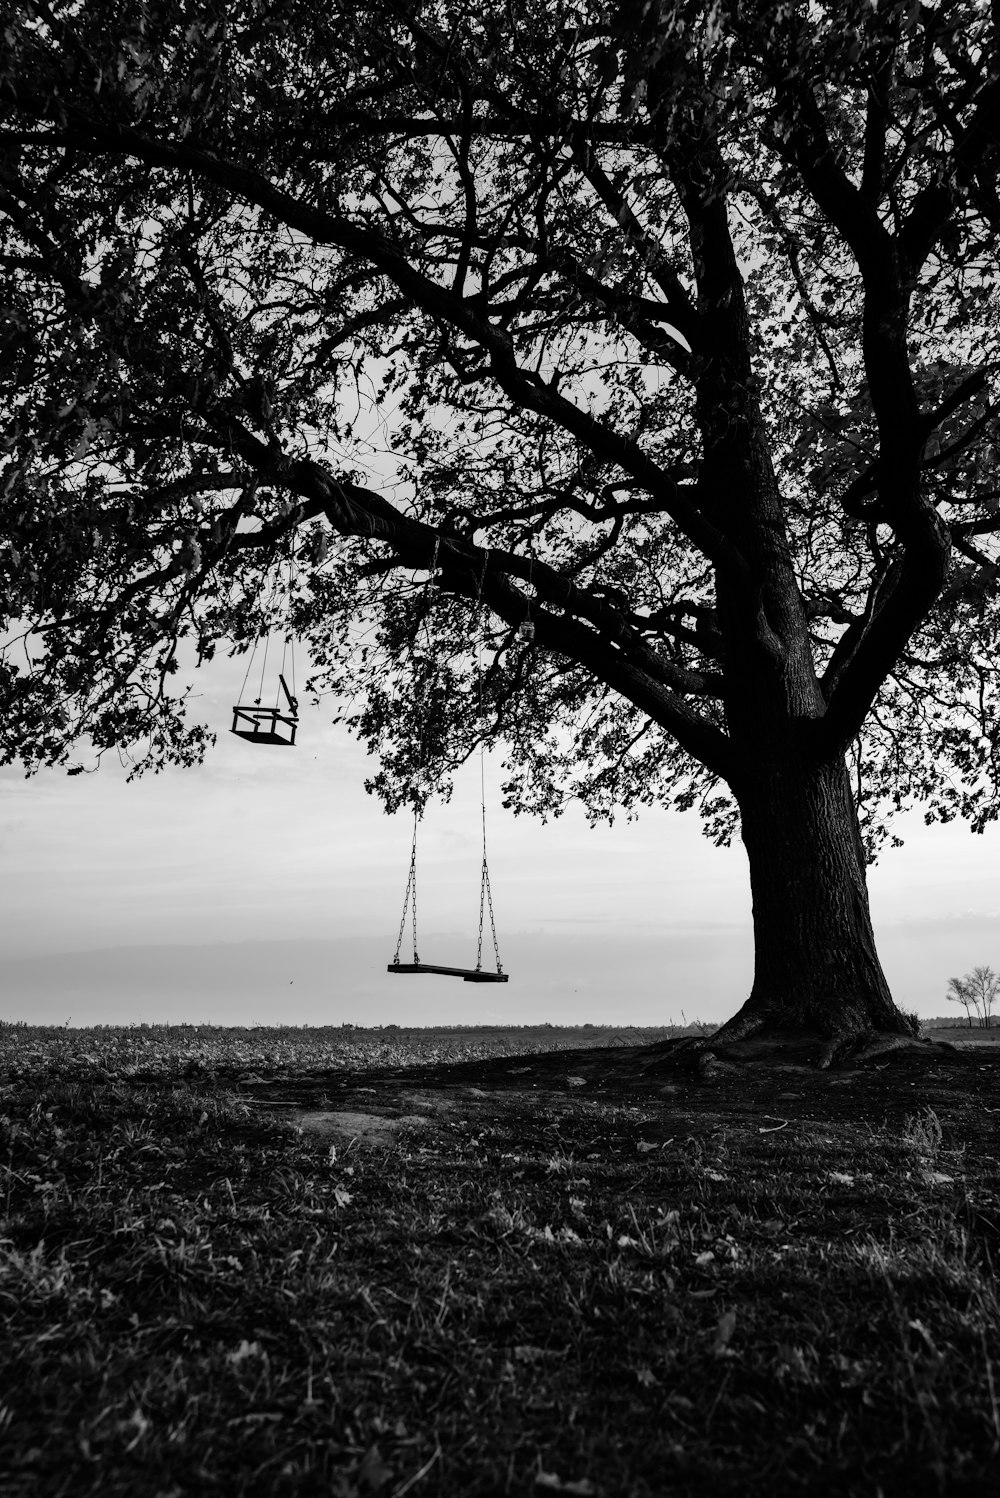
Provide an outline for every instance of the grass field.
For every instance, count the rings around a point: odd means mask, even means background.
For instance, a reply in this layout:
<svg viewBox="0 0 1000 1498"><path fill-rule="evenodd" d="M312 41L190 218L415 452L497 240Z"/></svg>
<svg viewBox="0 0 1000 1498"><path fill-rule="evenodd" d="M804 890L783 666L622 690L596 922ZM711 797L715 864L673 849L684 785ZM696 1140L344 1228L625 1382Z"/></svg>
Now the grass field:
<svg viewBox="0 0 1000 1498"><path fill-rule="evenodd" d="M191 1071L207 1074L241 1074L253 1069L293 1071L322 1069L351 1070L420 1064L443 1064L489 1056L569 1049L598 1045L632 1045L690 1032L710 1032L711 1026L668 1027L644 1029L585 1026L559 1029L551 1025L512 1027L467 1026L422 1028L335 1026L326 1027L175 1025L102 1026L74 1028L0 1023L0 1066L6 1071L85 1076L98 1067L118 1077Z"/></svg>
<svg viewBox="0 0 1000 1498"><path fill-rule="evenodd" d="M994 1494L1000 1489L1000 1319L993 1262L1000 1240L997 1151L972 1150L918 1100L898 1124L705 1113L700 1134L671 1135L670 1099L457 1086L444 1093L432 1128L402 1125L387 1144L320 1136L297 1128L249 1095L272 1079L309 1074L378 1110L382 1078L405 1067L504 1057L519 1081L532 1053L602 1044L633 1045L664 1032L243 1030L173 1027L71 1031L0 1025L0 1316L0 1490L6 1498L51 1495L321 1494L341 1498L556 1492L593 1495Z"/></svg>

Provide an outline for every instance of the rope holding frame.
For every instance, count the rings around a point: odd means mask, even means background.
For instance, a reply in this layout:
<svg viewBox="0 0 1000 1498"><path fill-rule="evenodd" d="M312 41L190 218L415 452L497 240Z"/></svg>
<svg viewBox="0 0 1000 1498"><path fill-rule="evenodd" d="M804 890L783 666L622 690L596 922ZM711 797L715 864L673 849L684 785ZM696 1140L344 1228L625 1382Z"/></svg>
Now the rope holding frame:
<svg viewBox="0 0 1000 1498"><path fill-rule="evenodd" d="M291 698L297 705L297 688L296 684L294 636L289 630L297 573L293 543L289 532L288 561L288 592L279 683L275 693L275 708L280 704L280 689L285 673L286 661L290 661L290 673L292 681Z"/></svg>

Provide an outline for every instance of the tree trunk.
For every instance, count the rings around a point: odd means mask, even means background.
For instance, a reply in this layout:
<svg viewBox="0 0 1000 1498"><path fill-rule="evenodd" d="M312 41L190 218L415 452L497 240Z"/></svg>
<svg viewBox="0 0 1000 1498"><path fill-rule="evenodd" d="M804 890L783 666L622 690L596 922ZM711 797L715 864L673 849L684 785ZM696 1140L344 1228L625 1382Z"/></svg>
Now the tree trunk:
<svg viewBox="0 0 1000 1498"><path fill-rule="evenodd" d="M751 879L755 942L755 977L750 997L719 1037L734 1040L756 1031L791 1032L839 1041L872 1034L909 1034L908 1026L895 1007L876 952L867 892L863 848L846 768L843 762L808 767L785 759L785 763L753 766L740 786L738 796Z"/></svg>

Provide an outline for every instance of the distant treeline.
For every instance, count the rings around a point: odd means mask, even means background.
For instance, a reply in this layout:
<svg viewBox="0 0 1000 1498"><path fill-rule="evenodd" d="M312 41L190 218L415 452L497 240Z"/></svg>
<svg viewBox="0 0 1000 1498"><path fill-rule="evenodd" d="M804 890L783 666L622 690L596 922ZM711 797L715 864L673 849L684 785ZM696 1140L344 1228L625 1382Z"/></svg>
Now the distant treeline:
<svg viewBox="0 0 1000 1498"><path fill-rule="evenodd" d="M948 1028L959 1028L964 1029L968 1027L968 1021L954 1015L921 1020L921 1027L924 1031ZM989 1028L1000 1028L1000 1024L995 1015L989 1022ZM975 1028L979 1027L979 1021Z"/></svg>

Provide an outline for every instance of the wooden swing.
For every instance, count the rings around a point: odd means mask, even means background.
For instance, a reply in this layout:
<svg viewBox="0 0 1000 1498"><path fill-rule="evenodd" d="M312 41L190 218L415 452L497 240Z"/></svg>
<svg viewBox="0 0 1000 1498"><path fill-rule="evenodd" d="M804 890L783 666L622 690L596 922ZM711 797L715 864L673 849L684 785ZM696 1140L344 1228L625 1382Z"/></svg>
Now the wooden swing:
<svg viewBox="0 0 1000 1498"><path fill-rule="evenodd" d="M477 958L475 968L421 962L418 954L416 885L417 845L420 810L415 809L410 863L397 944L393 961L387 965L387 972L399 975L434 974L461 978L469 983L507 983L510 977L502 969L496 931L487 857L484 751L480 742L480 759L482 850ZM495 971L483 969L482 963L484 923L488 911L496 965ZM411 913L413 959L412 963L402 963L400 959L408 909ZM479 714L482 719L482 671L480 647L477 639L476 664ZM431 568L428 574L427 590L437 565L439 541L436 537ZM482 580L481 575L476 598L477 613L481 604ZM423 745L420 764L423 770Z"/></svg>
<svg viewBox="0 0 1000 1498"><path fill-rule="evenodd" d="M483 827L483 852L481 868L478 944L476 966L472 968L421 962L418 953L417 938L416 886L417 837L420 812L415 813L410 865L396 950L393 961L387 965L387 972L405 975L426 973L457 977L471 983L507 983L510 977L502 969L497 938L487 860L485 833L485 798L482 803ZM482 967L484 920L488 909L496 966L495 972ZM408 909L412 914L413 963L401 963L400 957Z"/></svg>
<svg viewBox="0 0 1000 1498"><path fill-rule="evenodd" d="M287 711L282 710L277 701L273 707L263 707L259 698L251 704L234 704L231 732L254 744L294 746L296 733L298 700L290 691L283 674L279 672L278 683L288 703Z"/></svg>
<svg viewBox="0 0 1000 1498"><path fill-rule="evenodd" d="M232 733L255 745L294 747L298 720L298 700L295 694L294 640L286 633L273 706L263 706L263 699L270 635L263 636L263 659L258 696L249 703L243 700L260 641L255 641L240 693L240 700L233 708ZM285 675L286 663L291 665L292 689L288 686ZM293 585L294 577L291 558L289 564L289 590Z"/></svg>

